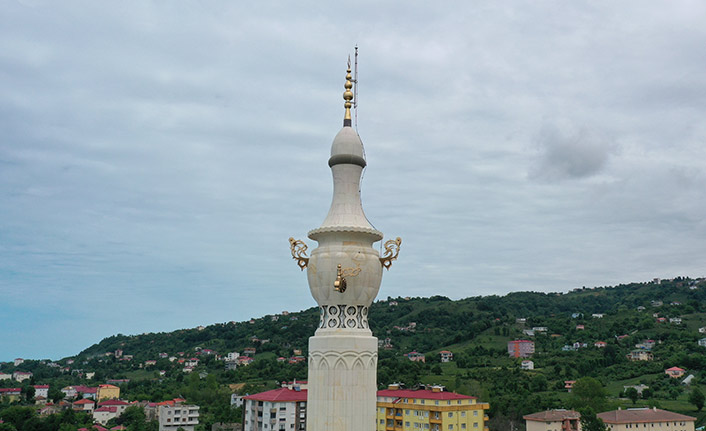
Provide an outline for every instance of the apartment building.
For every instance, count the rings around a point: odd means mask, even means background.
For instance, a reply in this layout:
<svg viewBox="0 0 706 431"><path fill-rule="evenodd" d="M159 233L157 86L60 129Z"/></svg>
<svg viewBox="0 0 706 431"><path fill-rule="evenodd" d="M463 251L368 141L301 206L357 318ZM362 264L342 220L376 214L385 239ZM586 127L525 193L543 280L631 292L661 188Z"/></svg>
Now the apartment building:
<svg viewBox="0 0 706 431"><path fill-rule="evenodd" d="M485 411L489 408L489 404L480 402L474 397L446 391L440 386L436 386L414 390L401 389L398 385L390 385L387 390L380 390L377 394L377 406L376 431L483 431L488 429L486 425L488 418Z"/></svg>
<svg viewBox="0 0 706 431"><path fill-rule="evenodd" d="M307 390L297 385L293 385L244 397L243 431L302 431L306 429L306 412Z"/></svg>
<svg viewBox="0 0 706 431"><path fill-rule="evenodd" d="M509 356L516 358L525 358L530 357L534 354L535 350L535 345L533 341L527 340L515 340L511 341L508 341L507 347Z"/></svg>
<svg viewBox="0 0 706 431"><path fill-rule="evenodd" d="M199 424L199 406L193 405L184 405L180 404L172 404L160 405L158 409L159 431L175 431L181 428L186 431L194 431L195 426Z"/></svg>

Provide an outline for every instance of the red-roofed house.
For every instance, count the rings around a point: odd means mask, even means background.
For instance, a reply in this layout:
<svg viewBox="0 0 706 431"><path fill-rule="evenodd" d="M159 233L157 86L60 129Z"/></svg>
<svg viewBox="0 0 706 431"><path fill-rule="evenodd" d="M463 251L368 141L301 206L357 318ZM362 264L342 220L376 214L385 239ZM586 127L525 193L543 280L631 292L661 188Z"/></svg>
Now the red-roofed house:
<svg viewBox="0 0 706 431"><path fill-rule="evenodd" d="M654 408L632 408L599 413L596 416L612 429L618 430L629 429L647 429L680 430L693 431L696 418L664 410Z"/></svg>
<svg viewBox="0 0 706 431"><path fill-rule="evenodd" d="M98 408L94 410L93 415L93 420L101 424L105 424L111 419L115 418L119 416L118 407L114 406L104 406Z"/></svg>
<svg viewBox="0 0 706 431"><path fill-rule="evenodd" d="M446 350L442 350L439 354L440 354L440 358L441 362L450 362L452 359L453 361L453 353L450 351Z"/></svg>
<svg viewBox="0 0 706 431"><path fill-rule="evenodd" d="M685 370L678 367L672 367L665 370L665 374L672 378L678 378L682 377L685 373L686 372Z"/></svg>
<svg viewBox="0 0 706 431"><path fill-rule="evenodd" d="M298 389L280 388L243 397L244 403L244 424L243 431L255 431L263 429L264 424L270 424L272 420L276 421L281 427L284 423L284 429L289 430L293 429L297 431L304 428L306 421L306 411L307 389Z"/></svg>
<svg viewBox="0 0 706 431"><path fill-rule="evenodd" d="M90 413L92 413L95 407L94 401L93 401L89 399L82 399L72 403L72 406L73 410L84 411Z"/></svg>

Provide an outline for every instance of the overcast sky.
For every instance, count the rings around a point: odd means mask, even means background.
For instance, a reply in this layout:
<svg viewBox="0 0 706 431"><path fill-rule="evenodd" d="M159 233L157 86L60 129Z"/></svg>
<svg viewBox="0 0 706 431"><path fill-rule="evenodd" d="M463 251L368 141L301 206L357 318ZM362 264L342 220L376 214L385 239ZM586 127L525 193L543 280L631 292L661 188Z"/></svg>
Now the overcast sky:
<svg viewBox="0 0 706 431"><path fill-rule="evenodd" d="M288 237L307 240L306 232L321 225L331 201L332 181L327 163L331 141L342 125L345 64L356 43L360 47L358 128L369 160L361 188L367 218L389 238L403 238L400 259L384 275L379 297L443 295L454 298L528 290L548 292L670 277L706 275L706 146L706 3L698 1L568 2L382 2L82 1L7 0L0 4L0 361L17 357L56 359L74 354L107 336L179 329L314 307L304 275L290 257Z"/></svg>

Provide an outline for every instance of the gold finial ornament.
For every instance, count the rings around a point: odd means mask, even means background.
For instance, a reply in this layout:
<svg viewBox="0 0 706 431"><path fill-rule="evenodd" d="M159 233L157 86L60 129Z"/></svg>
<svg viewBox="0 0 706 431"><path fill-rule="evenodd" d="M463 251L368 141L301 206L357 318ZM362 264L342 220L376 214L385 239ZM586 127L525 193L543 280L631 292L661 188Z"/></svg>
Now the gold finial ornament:
<svg viewBox="0 0 706 431"><path fill-rule="evenodd" d="M348 64L346 77L345 90L343 94L343 99L345 100L344 107L345 107L344 124L350 126L351 120L351 112L352 102L354 95L352 91L353 85L351 72L351 66L350 55L348 59Z"/></svg>

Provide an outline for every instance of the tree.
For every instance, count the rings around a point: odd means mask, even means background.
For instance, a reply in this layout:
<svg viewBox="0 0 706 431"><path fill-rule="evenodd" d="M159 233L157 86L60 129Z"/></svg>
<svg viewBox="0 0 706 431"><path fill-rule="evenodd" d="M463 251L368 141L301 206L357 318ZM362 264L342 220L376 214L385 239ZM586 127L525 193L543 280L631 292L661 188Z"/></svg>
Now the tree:
<svg viewBox="0 0 706 431"><path fill-rule="evenodd" d="M581 425L581 429L584 431L609 431L608 427L603 423L602 419L598 418L594 410L590 407L585 407L578 410L581 415L580 421Z"/></svg>
<svg viewBox="0 0 706 431"><path fill-rule="evenodd" d="M705 398L706 398L699 388L694 388L690 394L688 401L696 407L697 411L701 411L704 406Z"/></svg>
<svg viewBox="0 0 706 431"><path fill-rule="evenodd" d="M625 390L625 396L631 400L634 406L639 397L639 394L635 387L630 387Z"/></svg>
<svg viewBox="0 0 706 431"><path fill-rule="evenodd" d="M600 411L604 409L606 402L607 394L601 383L593 377L584 377L577 380L574 384L572 390L572 395L568 403L574 408L590 407L595 411Z"/></svg>

